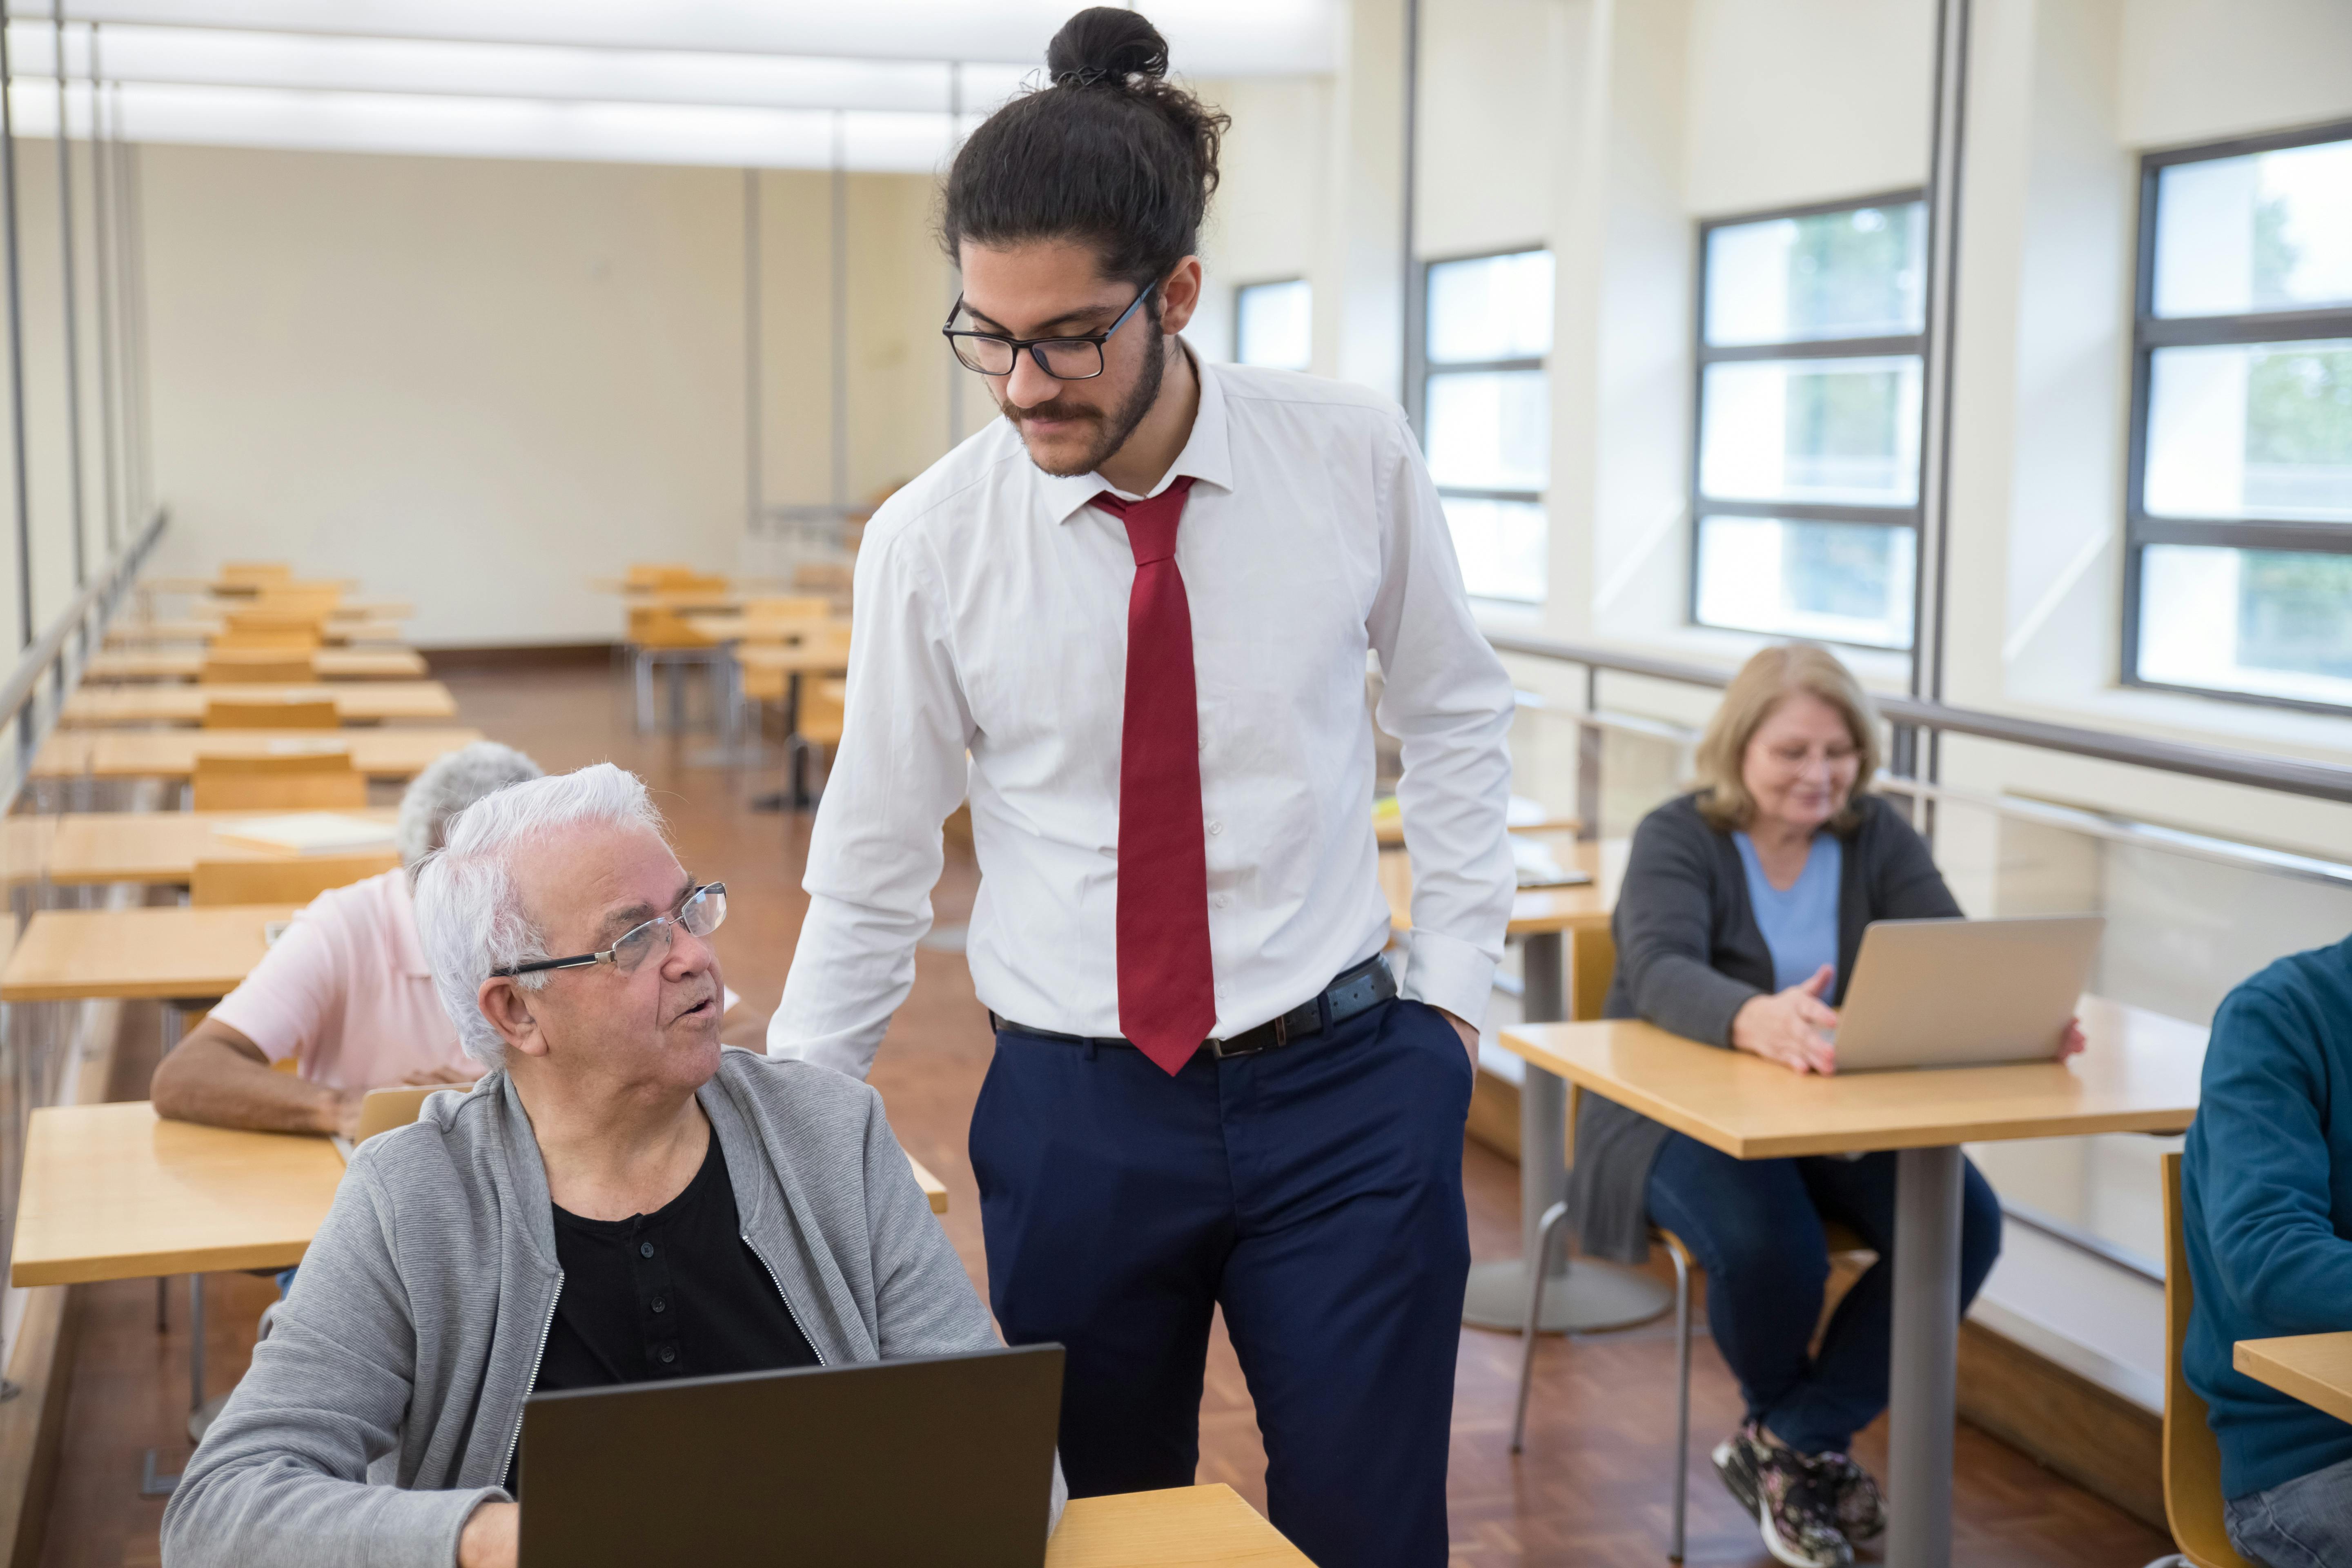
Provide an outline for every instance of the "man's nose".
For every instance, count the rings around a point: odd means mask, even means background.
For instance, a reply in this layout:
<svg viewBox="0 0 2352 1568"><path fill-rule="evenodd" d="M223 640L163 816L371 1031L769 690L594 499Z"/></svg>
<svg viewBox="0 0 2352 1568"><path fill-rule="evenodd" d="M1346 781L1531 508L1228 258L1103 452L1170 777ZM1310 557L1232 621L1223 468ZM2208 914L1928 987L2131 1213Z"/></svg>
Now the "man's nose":
<svg viewBox="0 0 2352 1568"><path fill-rule="evenodd" d="M673 978L684 978L710 967L715 960L715 952L706 938L697 936L680 926L673 928L671 943L663 966L666 973Z"/></svg>
<svg viewBox="0 0 2352 1568"><path fill-rule="evenodd" d="M1015 363L1012 371L1004 379L1004 399L1019 408L1029 408L1049 401L1059 394L1063 384L1046 374L1037 363L1034 355L1024 349L1017 353Z"/></svg>

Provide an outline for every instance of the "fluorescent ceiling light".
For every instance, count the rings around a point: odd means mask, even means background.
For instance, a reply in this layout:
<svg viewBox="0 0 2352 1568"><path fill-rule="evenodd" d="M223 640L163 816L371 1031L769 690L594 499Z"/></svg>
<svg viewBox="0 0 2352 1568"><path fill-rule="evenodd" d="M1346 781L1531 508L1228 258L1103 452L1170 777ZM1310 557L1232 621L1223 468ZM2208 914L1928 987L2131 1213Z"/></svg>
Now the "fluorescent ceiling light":
<svg viewBox="0 0 2352 1568"><path fill-rule="evenodd" d="M1025 67L1040 64L1045 43L1076 7L1075 0L858 0L854 4L793 0L76 0L74 20L342 36L521 44L566 44L595 47L1002 63ZM1169 41L1176 69L1195 76L1318 74L1334 69L1340 0L1152 0L1148 12Z"/></svg>
<svg viewBox="0 0 2352 1568"><path fill-rule="evenodd" d="M954 66L942 61L852 59L332 37L125 25L103 27L98 54L106 79L139 83L449 95L578 101L939 112L947 110L953 91L966 109L985 110L1013 95L1039 72L1000 64ZM54 30L46 21L18 20L7 27L12 66L17 79L54 76ZM74 79L90 75L89 29L68 24L65 67Z"/></svg>

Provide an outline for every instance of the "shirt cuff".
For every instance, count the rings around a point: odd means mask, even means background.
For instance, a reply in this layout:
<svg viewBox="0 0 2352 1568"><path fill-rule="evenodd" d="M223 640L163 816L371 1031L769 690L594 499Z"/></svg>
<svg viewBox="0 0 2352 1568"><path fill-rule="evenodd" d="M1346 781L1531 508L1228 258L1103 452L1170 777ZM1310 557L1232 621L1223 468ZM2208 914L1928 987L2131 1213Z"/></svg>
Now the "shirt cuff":
<svg viewBox="0 0 2352 1568"><path fill-rule="evenodd" d="M1412 932L1405 973L1399 989L1403 996L1451 1013L1474 1027L1482 1028L1493 991L1496 963L1477 946L1437 931L1417 929Z"/></svg>

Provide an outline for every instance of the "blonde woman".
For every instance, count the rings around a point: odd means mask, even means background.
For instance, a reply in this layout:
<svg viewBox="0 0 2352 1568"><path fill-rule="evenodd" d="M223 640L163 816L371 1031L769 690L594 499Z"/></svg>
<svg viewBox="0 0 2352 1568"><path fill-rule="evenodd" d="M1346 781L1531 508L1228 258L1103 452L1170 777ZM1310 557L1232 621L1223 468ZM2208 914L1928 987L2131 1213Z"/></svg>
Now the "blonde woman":
<svg viewBox="0 0 2352 1568"><path fill-rule="evenodd" d="M1879 761L1874 712L1853 674L1822 648L1795 644L1759 651L1731 682L1697 752L1698 788L1653 811L1637 828L1614 919L1617 961L1604 1014L1645 1019L1680 1036L1760 1056L1801 1074L1835 1071L1834 1015L1864 926L1874 921L1958 916L1960 912L1921 839L1899 813L1867 790ZM1652 1224L1677 1234L1707 1269L1707 1309L1715 1342L1741 1384L1748 1417L1714 1453L1727 1487L1753 1513L1772 1556L1797 1568L1851 1563L1853 1543L1882 1533L1885 1511L1875 1483L1847 1454L1853 1436L1887 1404L1895 1168L1894 1155L1739 1162L1603 1099L1585 1098L1570 1199L1584 1250L1605 1258L1641 1262ZM1962 1248L1963 1290L1971 1298L1999 1253L2000 1214L1992 1191L1971 1165L1966 1174ZM1877 1250L1879 1260L1846 1295L1812 1354L1828 1269L1823 1220L1843 1221Z"/></svg>

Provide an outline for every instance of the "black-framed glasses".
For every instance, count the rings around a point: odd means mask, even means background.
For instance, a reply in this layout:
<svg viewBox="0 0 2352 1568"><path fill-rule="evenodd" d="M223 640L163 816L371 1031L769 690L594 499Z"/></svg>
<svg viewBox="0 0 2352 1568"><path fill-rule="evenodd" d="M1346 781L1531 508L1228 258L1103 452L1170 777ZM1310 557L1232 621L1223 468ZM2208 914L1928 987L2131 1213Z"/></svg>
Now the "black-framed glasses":
<svg viewBox="0 0 2352 1568"><path fill-rule="evenodd" d="M1156 283L1146 286L1113 323L1101 332L1091 335L1024 340L970 330L957 331L954 324L964 305L961 293L941 330L960 362L974 373L994 376L1010 375L1024 349L1045 374L1058 381L1090 379L1103 374L1105 368L1104 345L1128 321L1158 287Z"/></svg>
<svg viewBox="0 0 2352 1568"><path fill-rule="evenodd" d="M694 888L681 902L675 914L655 918L630 929L604 951L562 958L540 960L491 971L493 977L512 977L531 973L588 966L610 962L622 975L631 973L656 951L666 954L673 942L675 931L681 928L698 938L708 936L722 924L727 912L725 884L714 883Z"/></svg>

